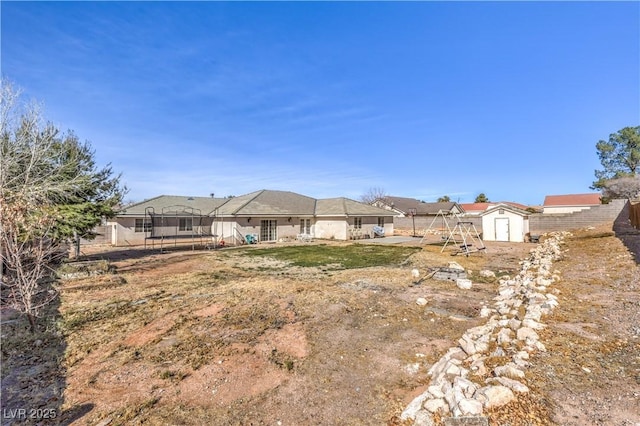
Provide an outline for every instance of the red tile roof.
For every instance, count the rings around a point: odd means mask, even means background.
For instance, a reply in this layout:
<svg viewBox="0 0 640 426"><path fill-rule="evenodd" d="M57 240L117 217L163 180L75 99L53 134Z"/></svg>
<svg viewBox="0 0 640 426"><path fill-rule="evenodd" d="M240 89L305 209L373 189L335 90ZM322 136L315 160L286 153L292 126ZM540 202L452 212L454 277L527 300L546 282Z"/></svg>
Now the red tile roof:
<svg viewBox="0 0 640 426"><path fill-rule="evenodd" d="M555 195L549 195L545 197L543 206L592 206L601 204L600 198L602 194L598 193L588 193L586 194L577 194Z"/></svg>
<svg viewBox="0 0 640 426"><path fill-rule="evenodd" d="M460 204L466 212L484 211L499 204L505 204L523 210L527 210L528 206L518 203L501 201L501 202L476 203L462 203Z"/></svg>

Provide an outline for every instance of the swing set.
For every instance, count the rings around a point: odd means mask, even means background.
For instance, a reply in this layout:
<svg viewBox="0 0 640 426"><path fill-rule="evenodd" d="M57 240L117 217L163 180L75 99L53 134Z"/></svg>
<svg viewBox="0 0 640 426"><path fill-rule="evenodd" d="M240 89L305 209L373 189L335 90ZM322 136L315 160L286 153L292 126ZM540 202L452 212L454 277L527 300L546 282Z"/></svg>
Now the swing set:
<svg viewBox="0 0 640 426"><path fill-rule="evenodd" d="M428 228L425 229L424 234L420 242L421 244L425 242L428 235L439 234L444 242L441 252L442 253L449 245L456 248L452 255L463 254L467 256L474 252L486 251L486 247L480 236L474 223L470 221L463 221L461 215L447 211L439 210L437 214L432 221Z"/></svg>

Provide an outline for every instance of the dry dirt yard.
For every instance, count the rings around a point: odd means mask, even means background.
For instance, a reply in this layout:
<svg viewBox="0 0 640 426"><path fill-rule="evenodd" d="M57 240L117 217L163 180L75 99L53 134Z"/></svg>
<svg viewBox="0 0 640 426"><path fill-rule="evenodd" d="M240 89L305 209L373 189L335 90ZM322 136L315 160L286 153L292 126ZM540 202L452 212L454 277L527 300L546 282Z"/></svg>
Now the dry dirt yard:
<svg viewBox="0 0 640 426"><path fill-rule="evenodd" d="M398 416L410 401L425 390L430 380L426 370L470 328L487 322L478 315L482 307L491 305L498 286L497 280L479 277L479 270L490 269L500 276L516 273L533 244L488 243L486 252L454 257L432 245L390 248L403 251L391 265L343 268L340 256L321 266L296 266L273 255L255 255L258 250L277 251L280 245L210 251L184 251L164 253L139 251L101 253L117 269L106 275L62 281L60 305L52 307L52 317L36 336L24 335L25 322L13 319L3 324L2 407L7 408L56 408L56 419L26 423L94 425L403 425ZM548 327L539 334L548 352L534 354L524 382L532 390L511 403L487 413L490 425L640 425L640 270L629 251L607 227L576 232L565 240L563 257L553 265L562 279L552 285L559 291L559 307L541 321ZM425 279L418 285L412 285L411 269L418 268L424 278L431 268L445 266L453 260L472 272L473 289L461 290L451 282ZM13 418L3 415L3 424L21 424ZM370 246L363 244L356 247L366 257ZM327 243L330 248L352 247L344 243ZM427 299L426 307L415 304L419 297Z"/></svg>

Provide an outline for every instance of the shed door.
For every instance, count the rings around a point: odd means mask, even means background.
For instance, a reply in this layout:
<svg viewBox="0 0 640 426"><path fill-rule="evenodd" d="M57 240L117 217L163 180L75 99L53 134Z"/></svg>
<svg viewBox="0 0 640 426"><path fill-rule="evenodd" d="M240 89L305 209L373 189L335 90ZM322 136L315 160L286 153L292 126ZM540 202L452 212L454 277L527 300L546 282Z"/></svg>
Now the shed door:
<svg viewBox="0 0 640 426"><path fill-rule="evenodd" d="M509 236L509 218L495 218L495 241L510 241Z"/></svg>

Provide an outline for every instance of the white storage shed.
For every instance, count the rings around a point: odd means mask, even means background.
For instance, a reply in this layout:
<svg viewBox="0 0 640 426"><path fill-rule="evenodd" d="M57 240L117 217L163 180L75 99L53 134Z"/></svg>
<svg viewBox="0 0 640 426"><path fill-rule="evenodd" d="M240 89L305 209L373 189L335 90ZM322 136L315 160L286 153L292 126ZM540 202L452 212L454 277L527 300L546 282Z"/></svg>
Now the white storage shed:
<svg viewBox="0 0 640 426"><path fill-rule="evenodd" d="M482 221L482 240L489 241L526 242L526 236L529 232L529 212L504 204L499 204L480 214Z"/></svg>

